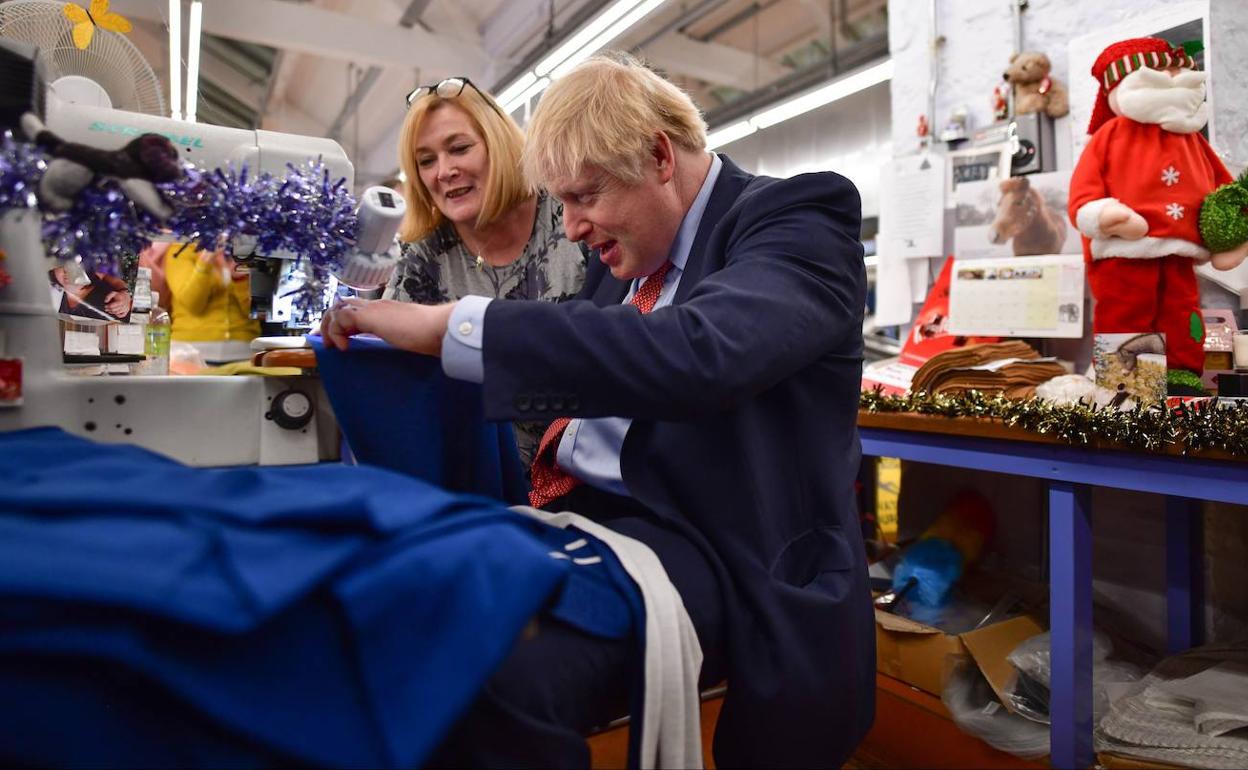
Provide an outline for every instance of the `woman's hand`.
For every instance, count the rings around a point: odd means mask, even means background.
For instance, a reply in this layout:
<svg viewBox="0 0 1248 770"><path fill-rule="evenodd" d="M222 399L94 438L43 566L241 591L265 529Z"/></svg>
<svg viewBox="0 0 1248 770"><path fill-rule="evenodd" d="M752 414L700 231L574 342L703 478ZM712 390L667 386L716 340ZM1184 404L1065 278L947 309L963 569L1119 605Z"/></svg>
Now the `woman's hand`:
<svg viewBox="0 0 1248 770"><path fill-rule="evenodd" d="M347 350L350 336L363 333L375 335L398 348L427 355L440 356L442 341L454 303L434 306L427 306L388 300L365 300L357 298L347 298L340 301L324 313L321 324L321 334L327 344L340 350Z"/></svg>

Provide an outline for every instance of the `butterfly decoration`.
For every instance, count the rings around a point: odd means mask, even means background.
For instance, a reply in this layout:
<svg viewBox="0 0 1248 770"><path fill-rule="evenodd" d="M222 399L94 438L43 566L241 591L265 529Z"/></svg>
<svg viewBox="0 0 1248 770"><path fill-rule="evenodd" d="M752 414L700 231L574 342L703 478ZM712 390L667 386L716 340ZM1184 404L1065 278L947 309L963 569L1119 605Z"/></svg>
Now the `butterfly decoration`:
<svg viewBox="0 0 1248 770"><path fill-rule="evenodd" d="M73 24L72 37L77 49L84 50L90 45L97 27L106 30L121 33L129 33L132 28L131 22L120 14L109 10L109 0L90 0L88 10L73 2L67 2L63 9L65 17Z"/></svg>

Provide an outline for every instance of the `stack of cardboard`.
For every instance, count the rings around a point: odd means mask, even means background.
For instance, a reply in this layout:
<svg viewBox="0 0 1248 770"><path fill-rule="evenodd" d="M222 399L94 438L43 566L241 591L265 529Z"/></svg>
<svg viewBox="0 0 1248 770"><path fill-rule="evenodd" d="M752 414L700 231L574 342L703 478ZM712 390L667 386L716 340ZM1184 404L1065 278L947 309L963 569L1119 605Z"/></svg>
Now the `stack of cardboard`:
<svg viewBox="0 0 1248 770"><path fill-rule="evenodd" d="M1053 378L1068 373L1055 359L1044 359L1026 343L1018 340L1000 342L973 345L945 351L930 358L915 374L911 386L911 392L956 393L974 390L990 395L1002 394L1008 398L1032 398L1036 386Z"/></svg>

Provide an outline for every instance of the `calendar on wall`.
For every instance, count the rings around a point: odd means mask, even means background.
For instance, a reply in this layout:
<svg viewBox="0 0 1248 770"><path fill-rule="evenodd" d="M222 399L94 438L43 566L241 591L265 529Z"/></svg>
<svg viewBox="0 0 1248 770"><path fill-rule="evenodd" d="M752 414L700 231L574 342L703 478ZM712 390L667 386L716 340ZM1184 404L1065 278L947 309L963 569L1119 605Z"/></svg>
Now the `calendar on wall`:
<svg viewBox="0 0 1248 770"><path fill-rule="evenodd" d="M987 335L1053 338L1081 338L1084 331L1084 263L1082 255L1047 255L1043 256L993 259L960 260L953 266L950 295L949 332L960 335Z"/></svg>

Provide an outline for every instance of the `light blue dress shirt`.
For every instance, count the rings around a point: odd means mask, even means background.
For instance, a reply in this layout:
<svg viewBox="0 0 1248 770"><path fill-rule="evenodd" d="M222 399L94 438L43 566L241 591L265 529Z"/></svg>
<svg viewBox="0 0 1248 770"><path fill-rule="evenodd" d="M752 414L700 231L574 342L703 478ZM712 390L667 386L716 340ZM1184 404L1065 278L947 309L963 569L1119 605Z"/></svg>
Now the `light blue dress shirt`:
<svg viewBox="0 0 1248 770"><path fill-rule="evenodd" d="M620 495L629 495L621 473L620 454L631 419L618 417L571 419L560 441L556 459L560 467L586 484ZM443 342L442 363L445 374L453 378L479 383L484 381L482 345L485 312L492 298L469 296L459 300L451 315ZM684 271L692 245L715 183L722 167L721 159L712 153L712 165L698 193L682 221L667 257L673 266L666 275L654 310L671 304ZM645 279L635 279L622 304L628 304Z"/></svg>

